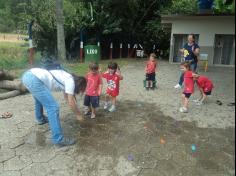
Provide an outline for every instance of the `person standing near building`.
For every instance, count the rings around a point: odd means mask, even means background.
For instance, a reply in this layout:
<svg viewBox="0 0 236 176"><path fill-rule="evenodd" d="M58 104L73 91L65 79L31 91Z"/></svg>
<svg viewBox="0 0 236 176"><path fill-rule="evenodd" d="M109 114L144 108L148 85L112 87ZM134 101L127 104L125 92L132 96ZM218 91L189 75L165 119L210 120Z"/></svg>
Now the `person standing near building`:
<svg viewBox="0 0 236 176"><path fill-rule="evenodd" d="M184 62L188 62L190 65L190 67L191 71L196 72L197 67L198 59L200 53L200 49L199 45L195 42L196 38L194 34L190 34L189 36L188 34L188 44L187 42L181 50L180 48L180 52L183 54L184 58ZM182 73L180 77L179 82L174 88L179 89L177 88L181 88L184 80L184 74Z"/></svg>

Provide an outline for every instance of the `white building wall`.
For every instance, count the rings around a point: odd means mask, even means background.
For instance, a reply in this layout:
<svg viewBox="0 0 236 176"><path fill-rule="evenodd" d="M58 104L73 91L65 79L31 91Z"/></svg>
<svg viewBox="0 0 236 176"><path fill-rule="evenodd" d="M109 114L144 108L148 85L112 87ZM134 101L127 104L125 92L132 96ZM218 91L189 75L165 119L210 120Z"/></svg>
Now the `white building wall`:
<svg viewBox="0 0 236 176"><path fill-rule="evenodd" d="M199 40L198 44L200 45L201 49L201 53L205 53L209 55L209 65L213 65L214 50L215 34L226 34L235 35L235 17L231 16L194 16L190 17L186 16L187 17L171 18L163 18L162 23L171 23L172 25L171 44L171 48L170 50L172 54L170 54L170 61L172 61L173 57L173 35L176 34L189 34L193 33L195 34L199 34ZM235 57L234 55L231 57Z"/></svg>

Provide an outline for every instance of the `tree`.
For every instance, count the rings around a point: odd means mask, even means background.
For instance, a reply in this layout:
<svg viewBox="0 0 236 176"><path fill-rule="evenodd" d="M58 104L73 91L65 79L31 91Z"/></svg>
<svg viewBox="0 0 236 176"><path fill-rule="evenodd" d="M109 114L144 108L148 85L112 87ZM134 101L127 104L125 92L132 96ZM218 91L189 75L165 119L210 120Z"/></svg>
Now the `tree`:
<svg viewBox="0 0 236 176"><path fill-rule="evenodd" d="M221 14L222 13L231 14L235 14L235 0L223 0L225 1L221 0L215 0L214 4L214 8L213 8L215 13Z"/></svg>
<svg viewBox="0 0 236 176"><path fill-rule="evenodd" d="M66 60L66 54L65 41L64 28L64 24L63 7L63 0L56 0L56 9L57 25L57 42L58 58L59 60L64 61Z"/></svg>

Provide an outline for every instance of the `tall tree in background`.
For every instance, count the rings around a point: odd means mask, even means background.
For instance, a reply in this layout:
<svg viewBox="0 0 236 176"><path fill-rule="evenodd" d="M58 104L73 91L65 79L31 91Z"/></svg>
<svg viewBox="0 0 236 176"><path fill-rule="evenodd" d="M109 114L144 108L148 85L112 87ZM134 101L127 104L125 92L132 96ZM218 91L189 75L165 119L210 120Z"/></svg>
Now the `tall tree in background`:
<svg viewBox="0 0 236 176"><path fill-rule="evenodd" d="M66 59L66 53L65 42L64 25L63 7L63 0L56 0L56 12L57 28L57 43L58 59L61 61L65 61Z"/></svg>

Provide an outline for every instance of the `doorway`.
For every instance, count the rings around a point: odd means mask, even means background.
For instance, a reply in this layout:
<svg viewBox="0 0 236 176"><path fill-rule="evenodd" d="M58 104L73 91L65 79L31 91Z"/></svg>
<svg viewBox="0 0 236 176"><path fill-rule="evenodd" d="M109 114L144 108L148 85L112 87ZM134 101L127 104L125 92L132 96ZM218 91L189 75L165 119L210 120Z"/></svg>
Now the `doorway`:
<svg viewBox="0 0 236 176"><path fill-rule="evenodd" d="M235 55L233 51L234 51L235 39L235 35L224 35L218 34L216 35L215 36L214 53L214 59L213 63L216 65L235 65Z"/></svg>

